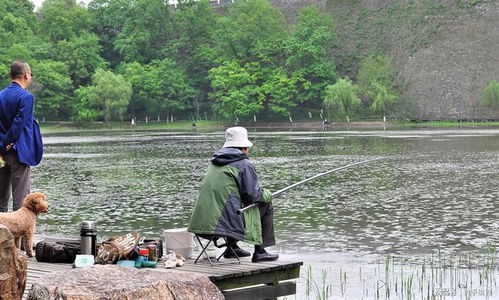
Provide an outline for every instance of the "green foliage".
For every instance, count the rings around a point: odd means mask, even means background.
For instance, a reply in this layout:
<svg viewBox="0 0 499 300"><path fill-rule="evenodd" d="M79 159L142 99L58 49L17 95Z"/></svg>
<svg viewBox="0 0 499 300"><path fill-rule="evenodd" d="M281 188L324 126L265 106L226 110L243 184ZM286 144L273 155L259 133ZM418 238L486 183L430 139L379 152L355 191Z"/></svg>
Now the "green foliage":
<svg viewBox="0 0 499 300"><path fill-rule="evenodd" d="M90 17L92 30L94 33L100 37L100 43L102 47L102 57L113 67L121 63L122 57L114 45L116 38L127 18L127 13L131 8L134 2L127 0L92 0L88 5L88 9Z"/></svg>
<svg viewBox="0 0 499 300"><path fill-rule="evenodd" d="M264 102L263 104L267 111L273 113L285 116L290 116L290 109L297 105L294 101L296 94L296 89L294 80L288 77L284 69L277 69L273 70L271 74L264 74L265 81L262 84L259 89L264 98Z"/></svg>
<svg viewBox="0 0 499 300"><path fill-rule="evenodd" d="M14 60L19 59L28 61L32 59L33 55L32 51L30 49L30 45L38 40L34 37L32 29L28 23L30 19L25 16L18 16L11 12L7 12L7 13L0 15L0 42L0 64L10 65ZM0 3L0 12L2 9L11 8L15 12L21 13L24 9L19 8L16 10L14 5L9 1L5 0Z"/></svg>
<svg viewBox="0 0 499 300"><path fill-rule="evenodd" d="M363 1L328 0L329 8L336 7L327 13L314 6L303 7L297 14L284 17L283 12L266 0L238 0L233 4L213 9L208 0L183 0L172 10L164 0L91 0L87 7L79 4L79 0L46 0L36 15L30 0L0 0L0 73L5 74L12 60L21 59L32 64L36 77L31 89L37 96L37 116L53 119L73 118L77 120L120 119L128 114L138 117L166 117L176 114L198 119L216 112L225 119L248 118L255 114L274 118L307 115L304 110L317 112L338 76L355 78L364 105L353 112L367 117L374 112L402 112L391 59L386 56L367 56L367 53L389 53L394 49L404 49L409 54L429 43L443 22L440 16L452 9L470 6L485 0L458 0L444 4L438 1L393 2L378 10L365 6ZM102 86L111 87L113 81L121 90L113 92L125 96L106 102L101 98ZM132 86L132 98L126 103L126 84L106 72L121 73ZM349 106L334 112L336 118L352 112ZM3 75L0 82L7 85L9 80Z"/></svg>
<svg viewBox="0 0 499 300"><path fill-rule="evenodd" d="M97 68L102 68L106 67L106 63L102 57L99 54L101 47L98 42L99 42L98 37L92 33L85 32L80 35L73 37L67 40L62 40L57 43L58 59L69 65L70 75L75 87L84 86L89 84L92 75Z"/></svg>
<svg viewBox="0 0 499 300"><path fill-rule="evenodd" d="M31 17L33 16L33 12L34 6L32 2L28 0L0 0L0 15L5 15L8 11L16 16L20 16Z"/></svg>
<svg viewBox="0 0 499 300"><path fill-rule="evenodd" d="M17 60L30 61L32 57L31 53L25 44L12 44L9 48L5 49L0 57L1 61L5 62L6 64L10 66L10 62L11 63L15 60Z"/></svg>
<svg viewBox="0 0 499 300"><path fill-rule="evenodd" d="M211 70L209 75L211 80L213 92L209 95L214 101L214 108L221 116L227 120L234 120L251 116L262 111L286 116L290 116L290 109L296 105L294 101L296 93L295 82L287 76L284 69L276 69L264 68L258 62L248 63L241 67L236 60L234 60Z"/></svg>
<svg viewBox="0 0 499 300"><path fill-rule="evenodd" d="M327 108L330 109L338 107L346 114L348 121L348 112L353 108L360 104L360 100L357 95L357 89L348 78L342 78L337 81L334 85L330 85L326 87L324 99L324 103Z"/></svg>
<svg viewBox="0 0 499 300"><path fill-rule="evenodd" d="M285 48L288 55L286 61L286 66L290 73L297 87L297 102L320 102L324 89L330 82L334 82L335 76L334 66L328 58L328 51L333 46L334 38L332 31L332 27L331 18L321 13L316 7L311 6L301 9L299 13L298 22L294 27L291 35L286 42Z"/></svg>
<svg viewBox="0 0 499 300"><path fill-rule="evenodd" d="M454 0L455 3L460 7L470 8L471 7L476 5L480 3L486 2L489 0Z"/></svg>
<svg viewBox="0 0 499 300"><path fill-rule="evenodd" d="M47 118L54 118L58 116L61 109L63 108L67 109L72 89L72 83L69 74L69 66L63 62L44 60L46 61L34 62L32 65L32 71L35 75L32 84L31 91L36 95L35 107L36 115L43 120Z"/></svg>
<svg viewBox="0 0 499 300"><path fill-rule="evenodd" d="M499 82L498 82L494 80L492 82L491 80L483 90L481 94L481 100L483 104L492 107L499 107Z"/></svg>
<svg viewBox="0 0 499 300"><path fill-rule="evenodd" d="M173 30L172 25L172 18L166 2L162 0L138 0L132 4L126 13L123 25L114 42L115 49L119 51L125 62L130 62L134 61L147 63L155 59L162 59L162 50L166 43L169 39Z"/></svg>
<svg viewBox="0 0 499 300"><path fill-rule="evenodd" d="M248 62L263 61L271 63L282 56L282 44L286 36L285 23L284 18L281 12L267 1L263 0L238 0L230 9L229 14L219 17L214 35L217 54L220 61L229 61L235 59L242 65Z"/></svg>
<svg viewBox="0 0 499 300"><path fill-rule="evenodd" d="M37 25L35 13L34 15L33 11L34 7L33 3L29 0L0 0L0 14L1 18L5 16L10 15L14 16L15 18L19 18L23 19L30 29L30 31L33 31ZM0 26L0 31L2 28L8 30L10 29Z"/></svg>
<svg viewBox="0 0 499 300"><path fill-rule="evenodd" d="M6 64L1 64L0 67L0 82L1 86L6 86L10 81L7 74L9 73L9 69Z"/></svg>
<svg viewBox="0 0 499 300"><path fill-rule="evenodd" d="M397 98L397 96L389 91L386 86L383 85L376 81L372 82L374 93L375 94L374 99L370 106L372 110L376 112L380 110L384 114L388 105L394 102Z"/></svg>
<svg viewBox="0 0 499 300"><path fill-rule="evenodd" d="M166 48L167 55L178 64L177 65L185 71L186 80L193 89L193 96L187 104L192 111L192 116L200 117L200 111L203 106L208 110L208 92L210 89L210 82L208 78L208 71L212 68L216 66L215 62L216 54L214 47L214 28L213 24L216 24L217 17L207 0L203 0L199 2L181 2L173 14L174 25L175 31L172 39L168 44Z"/></svg>
<svg viewBox="0 0 499 300"><path fill-rule="evenodd" d="M170 59L165 59L161 61L154 61L146 65L142 65L136 62L125 64L120 67L121 72L132 85L133 91L133 96L130 105L130 111L132 115L137 117L150 116L166 116L176 111L184 109L194 96L194 91L188 83L187 79L183 71Z"/></svg>
<svg viewBox="0 0 499 300"><path fill-rule="evenodd" d="M77 121L87 121L94 120L98 117L102 117L108 122L112 120L123 120L123 116L129 104L132 94L131 84L126 81L123 76L114 74L110 71L106 71L102 69L97 69L92 79L92 85L87 87L82 87L76 90L76 94L79 101L75 106L74 119Z"/></svg>
<svg viewBox="0 0 499 300"><path fill-rule="evenodd" d="M101 113L100 108L102 106L97 97L95 87L88 86L90 87L81 87L75 91L78 101L73 107L74 111L72 117L73 120L79 122L84 122L95 121L99 117Z"/></svg>
<svg viewBox="0 0 499 300"><path fill-rule="evenodd" d="M362 60L359 71L357 75L357 84L363 97L367 98L369 101L373 101L378 92L377 85L373 85L374 82L385 87L390 93L393 89L394 75L394 71L389 57L380 55L371 55Z"/></svg>
<svg viewBox="0 0 499 300"><path fill-rule="evenodd" d="M4 15L0 15L0 36L3 42L0 46L2 48L12 44L25 42L26 38L33 35L32 31L28 24L26 18L18 17L9 12Z"/></svg>
<svg viewBox="0 0 499 300"><path fill-rule="evenodd" d="M90 17L86 9L80 5L76 4L76 0L45 0L39 12L40 14L40 34L53 42L72 38L86 31L90 30Z"/></svg>
<svg viewBox="0 0 499 300"><path fill-rule="evenodd" d="M257 92L256 79L255 74L251 74L248 68L258 68L258 63L249 63L242 68L235 59L209 71L209 75L213 92L209 95L214 101L213 109L227 120L234 120L254 114L261 110L263 101L263 97Z"/></svg>

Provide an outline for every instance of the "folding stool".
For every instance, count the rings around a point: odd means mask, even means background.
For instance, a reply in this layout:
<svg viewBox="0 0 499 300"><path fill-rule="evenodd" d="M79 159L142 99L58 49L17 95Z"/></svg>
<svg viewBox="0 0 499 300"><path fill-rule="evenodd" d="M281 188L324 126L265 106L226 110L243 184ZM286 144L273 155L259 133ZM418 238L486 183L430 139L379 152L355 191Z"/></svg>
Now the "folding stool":
<svg viewBox="0 0 499 300"><path fill-rule="evenodd" d="M234 240L233 242L229 243L227 237L214 235L195 234L197 240L202 249L200 253L194 262L196 265L203 254L204 254L206 258L209 262L212 267L215 264L219 265L224 264L233 264L235 263L240 264L240 260L232 247L238 240ZM215 247L219 248L226 247L225 251L220 255L216 258L216 262L212 261L212 260L207 253L207 248L212 242ZM235 256L235 260L227 261L220 261L220 259L226 252L231 251L234 256ZM217 243L218 239L223 239L225 243L220 245ZM201 241L201 238L208 240L205 246Z"/></svg>

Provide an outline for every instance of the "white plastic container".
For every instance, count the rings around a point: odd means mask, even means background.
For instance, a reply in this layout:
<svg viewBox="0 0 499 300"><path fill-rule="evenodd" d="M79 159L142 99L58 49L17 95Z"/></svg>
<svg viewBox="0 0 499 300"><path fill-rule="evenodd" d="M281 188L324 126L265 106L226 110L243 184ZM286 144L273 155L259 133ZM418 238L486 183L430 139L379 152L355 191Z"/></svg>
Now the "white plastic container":
<svg viewBox="0 0 499 300"><path fill-rule="evenodd" d="M192 258L192 251L195 246L194 239L194 234L187 231L187 228L178 228L176 229L168 229L163 231L165 254L168 254L168 251L174 251L175 253L183 255L187 259Z"/></svg>

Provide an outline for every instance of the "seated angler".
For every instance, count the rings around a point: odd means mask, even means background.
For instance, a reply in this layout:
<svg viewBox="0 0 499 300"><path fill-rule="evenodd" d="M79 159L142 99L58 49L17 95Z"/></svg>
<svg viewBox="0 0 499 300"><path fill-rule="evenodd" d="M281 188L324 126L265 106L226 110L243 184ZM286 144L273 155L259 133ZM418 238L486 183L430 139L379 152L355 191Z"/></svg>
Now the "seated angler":
<svg viewBox="0 0 499 300"><path fill-rule="evenodd" d="M249 149L253 144L248 140L246 128L240 127L231 127L226 130L226 141L222 148L214 153L209 167L201 186L198 197L189 224L188 231L198 235L222 237L227 238L237 256L241 257L250 256L251 254L238 246L236 241L244 241L255 245L252 258L253 262L278 260L279 255L266 252L264 248L275 244L275 240L273 224L273 207L271 203L272 197L269 191L260 187L258 176L254 167L248 158ZM242 214L238 214L237 210L257 202L259 204L249 209ZM234 258L233 251L225 251L224 258Z"/></svg>

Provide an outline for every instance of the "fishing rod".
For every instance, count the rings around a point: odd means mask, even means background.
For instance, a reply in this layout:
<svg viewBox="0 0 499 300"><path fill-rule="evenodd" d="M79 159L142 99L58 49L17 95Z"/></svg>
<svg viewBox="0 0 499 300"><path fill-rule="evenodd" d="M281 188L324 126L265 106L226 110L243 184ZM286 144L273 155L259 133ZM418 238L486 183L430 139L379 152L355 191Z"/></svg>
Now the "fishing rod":
<svg viewBox="0 0 499 300"><path fill-rule="evenodd" d="M371 159L354 163L337 168L321 173L315 175L311 177L298 182L281 189L272 193L272 197L275 197L293 188L301 185L318 178L337 171L348 168L358 165L367 163L378 160L385 159L385 157L381 157L379 158ZM254 203L252 204L247 206L243 208L237 210L237 214L241 214L245 211L259 204L260 203Z"/></svg>

